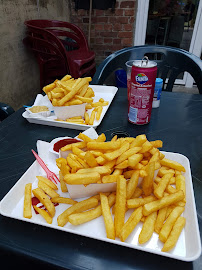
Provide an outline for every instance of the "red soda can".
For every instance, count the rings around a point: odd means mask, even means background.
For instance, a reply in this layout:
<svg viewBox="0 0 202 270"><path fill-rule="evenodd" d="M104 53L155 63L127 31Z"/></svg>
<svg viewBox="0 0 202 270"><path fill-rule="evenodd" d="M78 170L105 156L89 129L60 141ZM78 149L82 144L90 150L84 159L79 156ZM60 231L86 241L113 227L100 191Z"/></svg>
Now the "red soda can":
<svg viewBox="0 0 202 270"><path fill-rule="evenodd" d="M135 60L132 67L131 74L131 80L129 100L128 117L129 122L139 125L143 125L149 123L151 115L152 108L152 104L154 92L155 82L157 74L157 64L153 61L149 61L148 57L145 56L142 60Z"/></svg>

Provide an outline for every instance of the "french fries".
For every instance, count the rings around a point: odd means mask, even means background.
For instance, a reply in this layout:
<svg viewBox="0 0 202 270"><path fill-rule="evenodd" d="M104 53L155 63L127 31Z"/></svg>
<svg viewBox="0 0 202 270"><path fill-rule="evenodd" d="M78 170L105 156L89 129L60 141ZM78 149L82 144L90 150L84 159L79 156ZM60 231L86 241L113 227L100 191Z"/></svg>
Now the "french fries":
<svg viewBox="0 0 202 270"><path fill-rule="evenodd" d="M152 193L153 189L153 181L155 169L155 162L150 162L146 170L147 175L143 178L142 187L143 191L146 196L148 196Z"/></svg>
<svg viewBox="0 0 202 270"><path fill-rule="evenodd" d="M96 172L92 172L87 174L83 173L73 174L69 174L65 175L64 180L67 184L74 185L81 185L81 184L85 185L93 183L97 183L100 179L100 174Z"/></svg>
<svg viewBox="0 0 202 270"><path fill-rule="evenodd" d="M48 224L51 224L52 222L52 218L47 212L46 210L45 212L45 210L38 207L34 205L34 209L45 219Z"/></svg>
<svg viewBox="0 0 202 270"><path fill-rule="evenodd" d="M108 105L110 103L102 98L96 103L93 98L95 95L93 89L89 86L89 82L93 79L89 77L74 79L69 75L65 75L61 80L56 80L52 83L48 85L43 87L43 90L47 95L53 106L63 106L80 105L84 103L86 104L86 110L92 109L92 111L85 112L84 118L76 119L73 117L65 120L55 119L58 121L64 121L75 124L89 125L93 125L95 120L99 122L103 109L103 107Z"/></svg>
<svg viewBox="0 0 202 270"><path fill-rule="evenodd" d="M31 219L30 218L32 217L31 200L32 185L33 184L30 183L26 184L24 194L24 204L23 213L23 217Z"/></svg>
<svg viewBox="0 0 202 270"><path fill-rule="evenodd" d="M167 187L170 180L173 175L174 174L167 173L169 174L165 174L162 178L160 182L158 184L154 191L154 195L159 199L163 197L164 192L166 188Z"/></svg>
<svg viewBox="0 0 202 270"><path fill-rule="evenodd" d="M97 206L98 205L98 201L97 199L92 197L92 198L87 199L83 201L77 203L66 209L63 213L59 215L57 219L58 225L63 227L69 220L69 216L74 213L85 211L92 208Z"/></svg>
<svg viewBox="0 0 202 270"><path fill-rule="evenodd" d="M157 212L154 212L152 213L146 217L144 222L143 225L141 232L140 232L138 240L140 244L143 244L147 242L151 237L154 231L155 222L157 217Z"/></svg>
<svg viewBox="0 0 202 270"><path fill-rule="evenodd" d="M40 180L38 182L38 187L40 188L48 195L52 198L54 198L59 197L59 194L57 192L44 182Z"/></svg>
<svg viewBox="0 0 202 270"><path fill-rule="evenodd" d="M174 208L168 217L161 229L159 235L159 239L163 242L165 243L178 217L183 213L184 209L184 207L182 207L178 206Z"/></svg>
<svg viewBox="0 0 202 270"><path fill-rule="evenodd" d="M37 188L33 190L32 191L35 197L37 197L39 200L45 207L49 213L51 217L54 217L55 213L55 208L53 204L49 198L44 192L44 191L39 188Z"/></svg>
<svg viewBox="0 0 202 270"><path fill-rule="evenodd" d="M51 201L54 203L60 203L69 204L73 205L77 203L78 202L71 199L72 198L60 197L54 197L56 198L52 198Z"/></svg>
<svg viewBox="0 0 202 270"><path fill-rule="evenodd" d="M137 225L140 221L142 217L142 208L141 206L135 210L134 211L129 218L122 228L120 234L120 239L123 243L125 241Z"/></svg>
<svg viewBox="0 0 202 270"><path fill-rule="evenodd" d="M40 176L36 176L36 178L40 181L44 182L45 183L49 186L51 186L49 187L55 190L58 190L58 188L56 184L55 184L47 178Z"/></svg>
<svg viewBox="0 0 202 270"><path fill-rule="evenodd" d="M26 200L31 203L31 192L36 196L46 209L42 209L36 206L34 208L46 221L47 223L51 224L55 213L55 208L54 204L65 204L67 208L57 216L57 220L58 226L65 226L68 222L75 226L83 224L99 217L103 216L107 238L113 239L118 238L122 241L126 241L137 225L143 224L137 240L141 246L150 240L154 232L159 235L159 239L162 243L162 251L166 252L170 250L174 247L185 224L185 218L181 216L184 211L186 203L186 180L183 174L186 170L180 163L168 159L157 149L163 146L162 140L157 140L149 142L144 134L139 135L135 138L121 138L113 137L111 141L106 142L106 138L105 134L101 134L97 139L92 139L81 133L77 137L82 141L61 148L61 151L69 151L67 157L57 159L56 163L59 169L59 175L64 185L82 185L116 183L116 192L106 194L101 193L82 201L78 202L64 196L59 195L58 187L46 178L37 176L38 182L38 187L31 191L29 185L25 188L24 208L31 209L27 205ZM65 78L61 85L68 95L71 89L64 85ZM46 88L47 93L54 91L53 84ZM74 82L76 89L81 85L82 79ZM93 104L95 111L98 111L100 105ZM82 90L78 91L76 97L79 98ZM67 189L61 187L61 192L67 192ZM98 103L105 103L101 98ZM24 217L31 218L29 214ZM113 205L112 213L110 209Z"/></svg>
<svg viewBox="0 0 202 270"><path fill-rule="evenodd" d="M71 214L68 219L68 220L71 224L75 225L79 225L85 223L94 219L102 215L102 210L101 205L98 205L97 207L88 211L82 212L83 213ZM108 196L108 201L110 208L115 202L116 197L113 193Z"/></svg>
<svg viewBox="0 0 202 270"><path fill-rule="evenodd" d="M115 229L113 220L110 212L110 208L107 196L103 194L100 194L101 205L102 213L104 219L106 230L107 238L114 239L115 239Z"/></svg>
<svg viewBox="0 0 202 270"><path fill-rule="evenodd" d="M115 211L114 221L115 227L115 232L117 237L119 237L119 235L124 224L125 215L126 197L126 179L124 178L117 180L116 202Z"/></svg>
<svg viewBox="0 0 202 270"><path fill-rule="evenodd" d="M171 232L162 249L163 252L170 251L176 244L182 230L185 225L186 221L186 219L185 218L180 216L175 223Z"/></svg>
<svg viewBox="0 0 202 270"><path fill-rule="evenodd" d="M153 212L154 212L160 209L165 207L176 203L184 199L184 194L182 190L180 190L173 194L169 194L169 195L164 197L161 199L154 201L151 202L144 205L143 210L143 215L147 216Z"/></svg>

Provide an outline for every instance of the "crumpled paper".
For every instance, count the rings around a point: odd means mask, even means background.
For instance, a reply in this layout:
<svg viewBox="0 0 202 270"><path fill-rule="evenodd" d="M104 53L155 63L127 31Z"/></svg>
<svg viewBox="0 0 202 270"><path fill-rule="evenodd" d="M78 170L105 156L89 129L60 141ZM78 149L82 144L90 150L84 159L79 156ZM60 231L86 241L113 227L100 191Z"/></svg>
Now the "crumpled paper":
<svg viewBox="0 0 202 270"><path fill-rule="evenodd" d="M36 97L35 101L34 102L33 106L46 106L51 110L55 109L54 108L52 104L48 98L47 95L43 96L42 94L38 94Z"/></svg>

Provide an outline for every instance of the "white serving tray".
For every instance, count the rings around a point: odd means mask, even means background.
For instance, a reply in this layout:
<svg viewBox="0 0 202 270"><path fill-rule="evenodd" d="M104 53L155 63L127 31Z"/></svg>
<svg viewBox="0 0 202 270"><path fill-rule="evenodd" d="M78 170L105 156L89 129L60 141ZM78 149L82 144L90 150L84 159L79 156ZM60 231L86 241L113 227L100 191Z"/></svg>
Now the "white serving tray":
<svg viewBox="0 0 202 270"><path fill-rule="evenodd" d="M46 118L44 117L35 117L27 112L28 111L23 112L22 116L29 122L32 123L46 125L59 127L66 128L81 130L85 130L89 128L90 127L92 127L96 129L100 124L112 101L115 95L118 90L118 88L113 86L90 85L90 86L93 90L95 94L95 97L93 97L94 101L95 102L99 101L100 98L102 98L110 103L106 106L103 106L103 110L100 118L101 119L97 121L95 118L94 124L90 126L86 125L70 123L63 121L55 121L56 117L54 113L50 114L52 115ZM93 109L89 110L88 109L89 115Z"/></svg>
<svg viewBox="0 0 202 270"><path fill-rule="evenodd" d="M62 227L57 226L57 218L69 205L61 204L56 207L56 213L52 224L47 224L43 218L39 215L36 215L33 210L33 214L32 219L27 219L23 217L23 211L24 189L26 183L31 182L33 183L33 188L37 187L36 177L39 173L39 164L35 161L25 173L5 196L0 203L0 213L5 216L37 224L55 229L64 231L108 242L115 244L156 254L184 261L194 261L201 255L201 244L194 195L189 160L181 154L168 152L161 152L168 158L181 163L186 169L185 178L186 176L186 204L185 211L183 214L186 219L186 224L178 240L177 244L173 250L169 252L160 252L163 245L158 239L158 235L154 232L151 239L143 245L138 244L138 238L142 225L141 221L125 242L121 242L118 238L115 240L108 239L106 236L104 221L102 216L94 220L78 226L74 226L69 223ZM126 221L132 211L132 209L126 213ZM68 194L62 193L62 196L68 197Z"/></svg>

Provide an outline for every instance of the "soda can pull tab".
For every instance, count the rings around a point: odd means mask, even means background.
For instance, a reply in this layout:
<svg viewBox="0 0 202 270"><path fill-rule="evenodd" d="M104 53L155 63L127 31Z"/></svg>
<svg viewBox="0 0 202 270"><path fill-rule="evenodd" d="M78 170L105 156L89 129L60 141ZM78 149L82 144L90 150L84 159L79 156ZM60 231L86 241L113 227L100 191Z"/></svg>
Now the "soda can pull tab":
<svg viewBox="0 0 202 270"><path fill-rule="evenodd" d="M144 56L141 61L141 66L147 66L148 64L149 58L146 56Z"/></svg>

